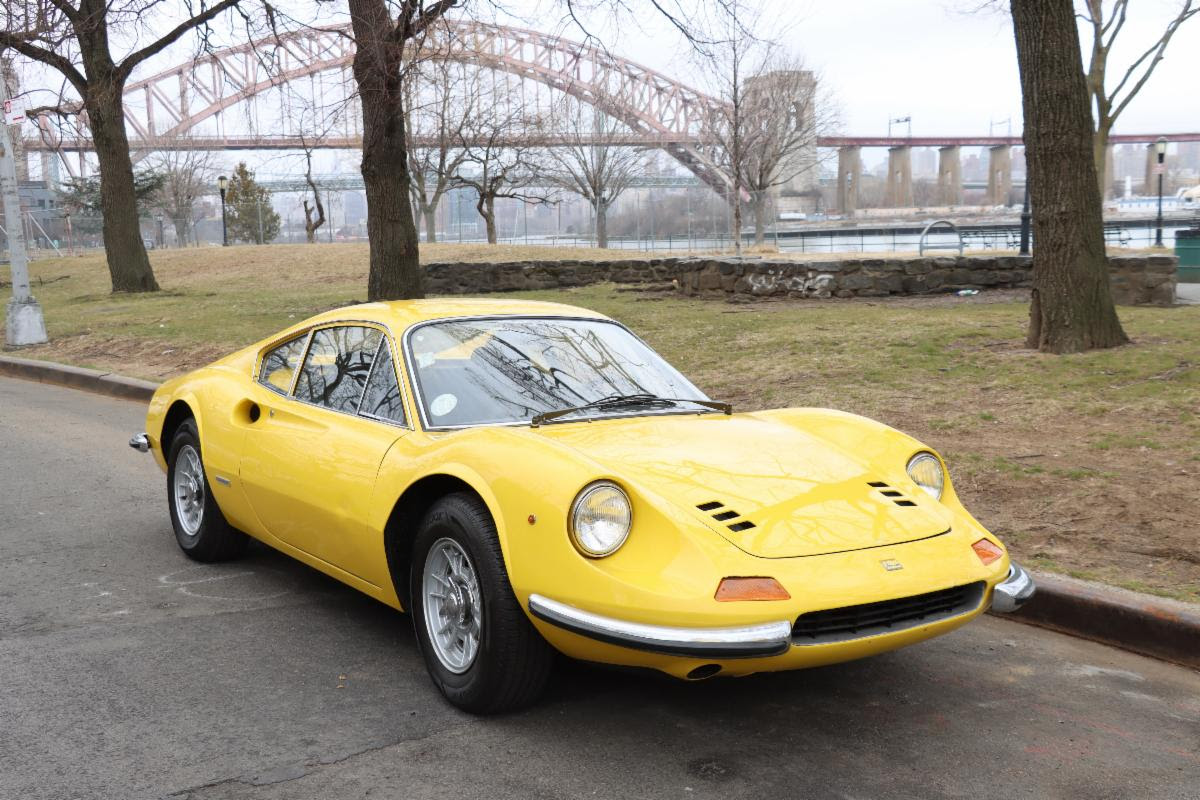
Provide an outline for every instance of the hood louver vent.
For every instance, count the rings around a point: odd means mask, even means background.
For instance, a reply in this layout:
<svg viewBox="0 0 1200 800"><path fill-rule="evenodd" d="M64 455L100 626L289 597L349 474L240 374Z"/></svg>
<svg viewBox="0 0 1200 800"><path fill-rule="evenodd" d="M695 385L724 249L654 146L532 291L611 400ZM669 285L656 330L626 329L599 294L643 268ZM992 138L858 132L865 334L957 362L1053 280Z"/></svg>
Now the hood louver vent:
<svg viewBox="0 0 1200 800"><path fill-rule="evenodd" d="M723 503L716 501L710 501L695 506L700 510L706 512L716 512L709 515L714 519L721 522L739 518L741 514L731 509L720 510L725 508ZM756 527L755 523L743 518L741 521L730 523L726 526L733 532L738 532Z"/></svg>
<svg viewBox="0 0 1200 800"><path fill-rule="evenodd" d="M877 490L880 495L890 500L896 505L902 507L915 507L917 504L912 500L907 498L902 491L895 488L884 482L878 481L872 481L867 483L867 485Z"/></svg>

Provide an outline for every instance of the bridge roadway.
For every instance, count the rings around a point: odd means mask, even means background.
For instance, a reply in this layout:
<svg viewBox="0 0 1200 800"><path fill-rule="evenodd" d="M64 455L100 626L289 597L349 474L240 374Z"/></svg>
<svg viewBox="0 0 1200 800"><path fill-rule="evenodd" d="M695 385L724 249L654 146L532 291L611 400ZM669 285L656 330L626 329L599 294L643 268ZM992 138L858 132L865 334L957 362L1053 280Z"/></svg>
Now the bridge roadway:
<svg viewBox="0 0 1200 800"><path fill-rule="evenodd" d="M443 704L426 678L407 618L263 546L227 567L195 565L178 553L167 517L164 479L149 458L125 447L129 433L143 426L140 405L12 379L0 379L0 676L0 797L26 800L176 798L211 800L234 798L581 798L886 798L890 800L983 797L1195 800L1200 794L1200 673L990 616L942 639L865 661L809 671L693 684L563 662L543 703L525 712L498 718L474 719Z"/></svg>
<svg viewBox="0 0 1200 800"><path fill-rule="evenodd" d="M300 137L260 135L225 136L182 135L162 138L131 138L131 145L135 150L180 151L252 150L302 150ZM1020 146L1024 143L1020 136L935 136L913 137L859 136L823 136L817 138L817 146L827 148L870 147L886 148L976 146L987 147ZM620 134L606 134L598 144L660 148L675 144L714 144L713 140L694 133L639 133L630 131ZM585 135L521 134L489 140L494 144L555 147L590 143ZM67 137L53 141L46 141L39 137L25 137L23 146L26 151L90 152L95 148L89 137ZM328 136L306 142L313 149L361 150L361 136ZM1159 138L1160 134L1113 134L1109 144L1148 144ZM1200 132L1161 134L1169 142L1200 142ZM437 139L416 134L412 140L417 147L437 145ZM468 139L467 144L478 144Z"/></svg>

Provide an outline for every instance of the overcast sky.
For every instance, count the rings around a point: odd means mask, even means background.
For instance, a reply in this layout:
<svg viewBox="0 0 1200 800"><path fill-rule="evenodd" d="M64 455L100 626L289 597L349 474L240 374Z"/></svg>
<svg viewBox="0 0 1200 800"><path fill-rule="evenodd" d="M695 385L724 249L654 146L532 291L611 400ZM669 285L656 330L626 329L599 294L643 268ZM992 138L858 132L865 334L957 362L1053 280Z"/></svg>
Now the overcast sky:
<svg viewBox="0 0 1200 800"><path fill-rule="evenodd" d="M888 118L912 115L913 135L987 134L991 123L1011 118L1014 136L1021 133L1021 108L1019 81L1010 17L995 11L972 12L983 0L761 0L760 35L778 38L821 74L839 102L844 133L851 135L886 134ZM1152 79L1117 122L1118 133L1200 131L1200 17L1180 28ZM686 81L701 81L682 41L661 18L645 14L653 22L639 26L625 19L614 25L600 18L593 21L612 51ZM1180 0L1136 0L1110 61L1110 76L1119 64L1122 70L1158 37ZM527 19L537 27L554 30L558 15L547 1L532 7ZM996 126L997 135L1007 126Z"/></svg>

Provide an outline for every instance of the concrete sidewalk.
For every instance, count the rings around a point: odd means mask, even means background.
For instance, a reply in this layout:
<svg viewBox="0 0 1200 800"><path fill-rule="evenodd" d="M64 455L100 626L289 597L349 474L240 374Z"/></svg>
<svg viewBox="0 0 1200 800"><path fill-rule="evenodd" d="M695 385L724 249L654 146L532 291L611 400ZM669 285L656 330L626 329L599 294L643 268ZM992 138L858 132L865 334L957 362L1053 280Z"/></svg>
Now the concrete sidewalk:
<svg viewBox="0 0 1200 800"><path fill-rule="evenodd" d="M1200 283L1182 283L1177 285L1176 292L1176 301L1181 304L1196 305L1200 305Z"/></svg>

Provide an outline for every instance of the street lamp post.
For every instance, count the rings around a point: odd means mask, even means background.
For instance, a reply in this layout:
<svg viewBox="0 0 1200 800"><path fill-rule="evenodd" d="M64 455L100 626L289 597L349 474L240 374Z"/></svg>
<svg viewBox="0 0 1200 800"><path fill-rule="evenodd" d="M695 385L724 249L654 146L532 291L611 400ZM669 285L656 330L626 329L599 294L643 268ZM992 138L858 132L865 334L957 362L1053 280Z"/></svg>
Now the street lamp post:
<svg viewBox="0 0 1200 800"><path fill-rule="evenodd" d="M28 274L28 261L19 201L13 140L3 107L8 96L4 78L0 75L0 188L7 239L8 256L13 294L6 308L5 327L5 345L11 347L45 343L47 339L42 308L31 292Z"/></svg>
<svg viewBox="0 0 1200 800"><path fill-rule="evenodd" d="M218 177L218 185L221 202L222 224L222 242L223 246L228 246L227 224L226 203L226 196L228 185L228 178L223 175Z"/></svg>
<svg viewBox="0 0 1200 800"><path fill-rule="evenodd" d="M1165 137L1159 137L1155 143L1157 181L1158 179L1157 197L1156 233L1155 247L1163 247L1163 214L1162 210L1163 192L1163 180L1165 169L1164 164L1167 141Z"/></svg>

